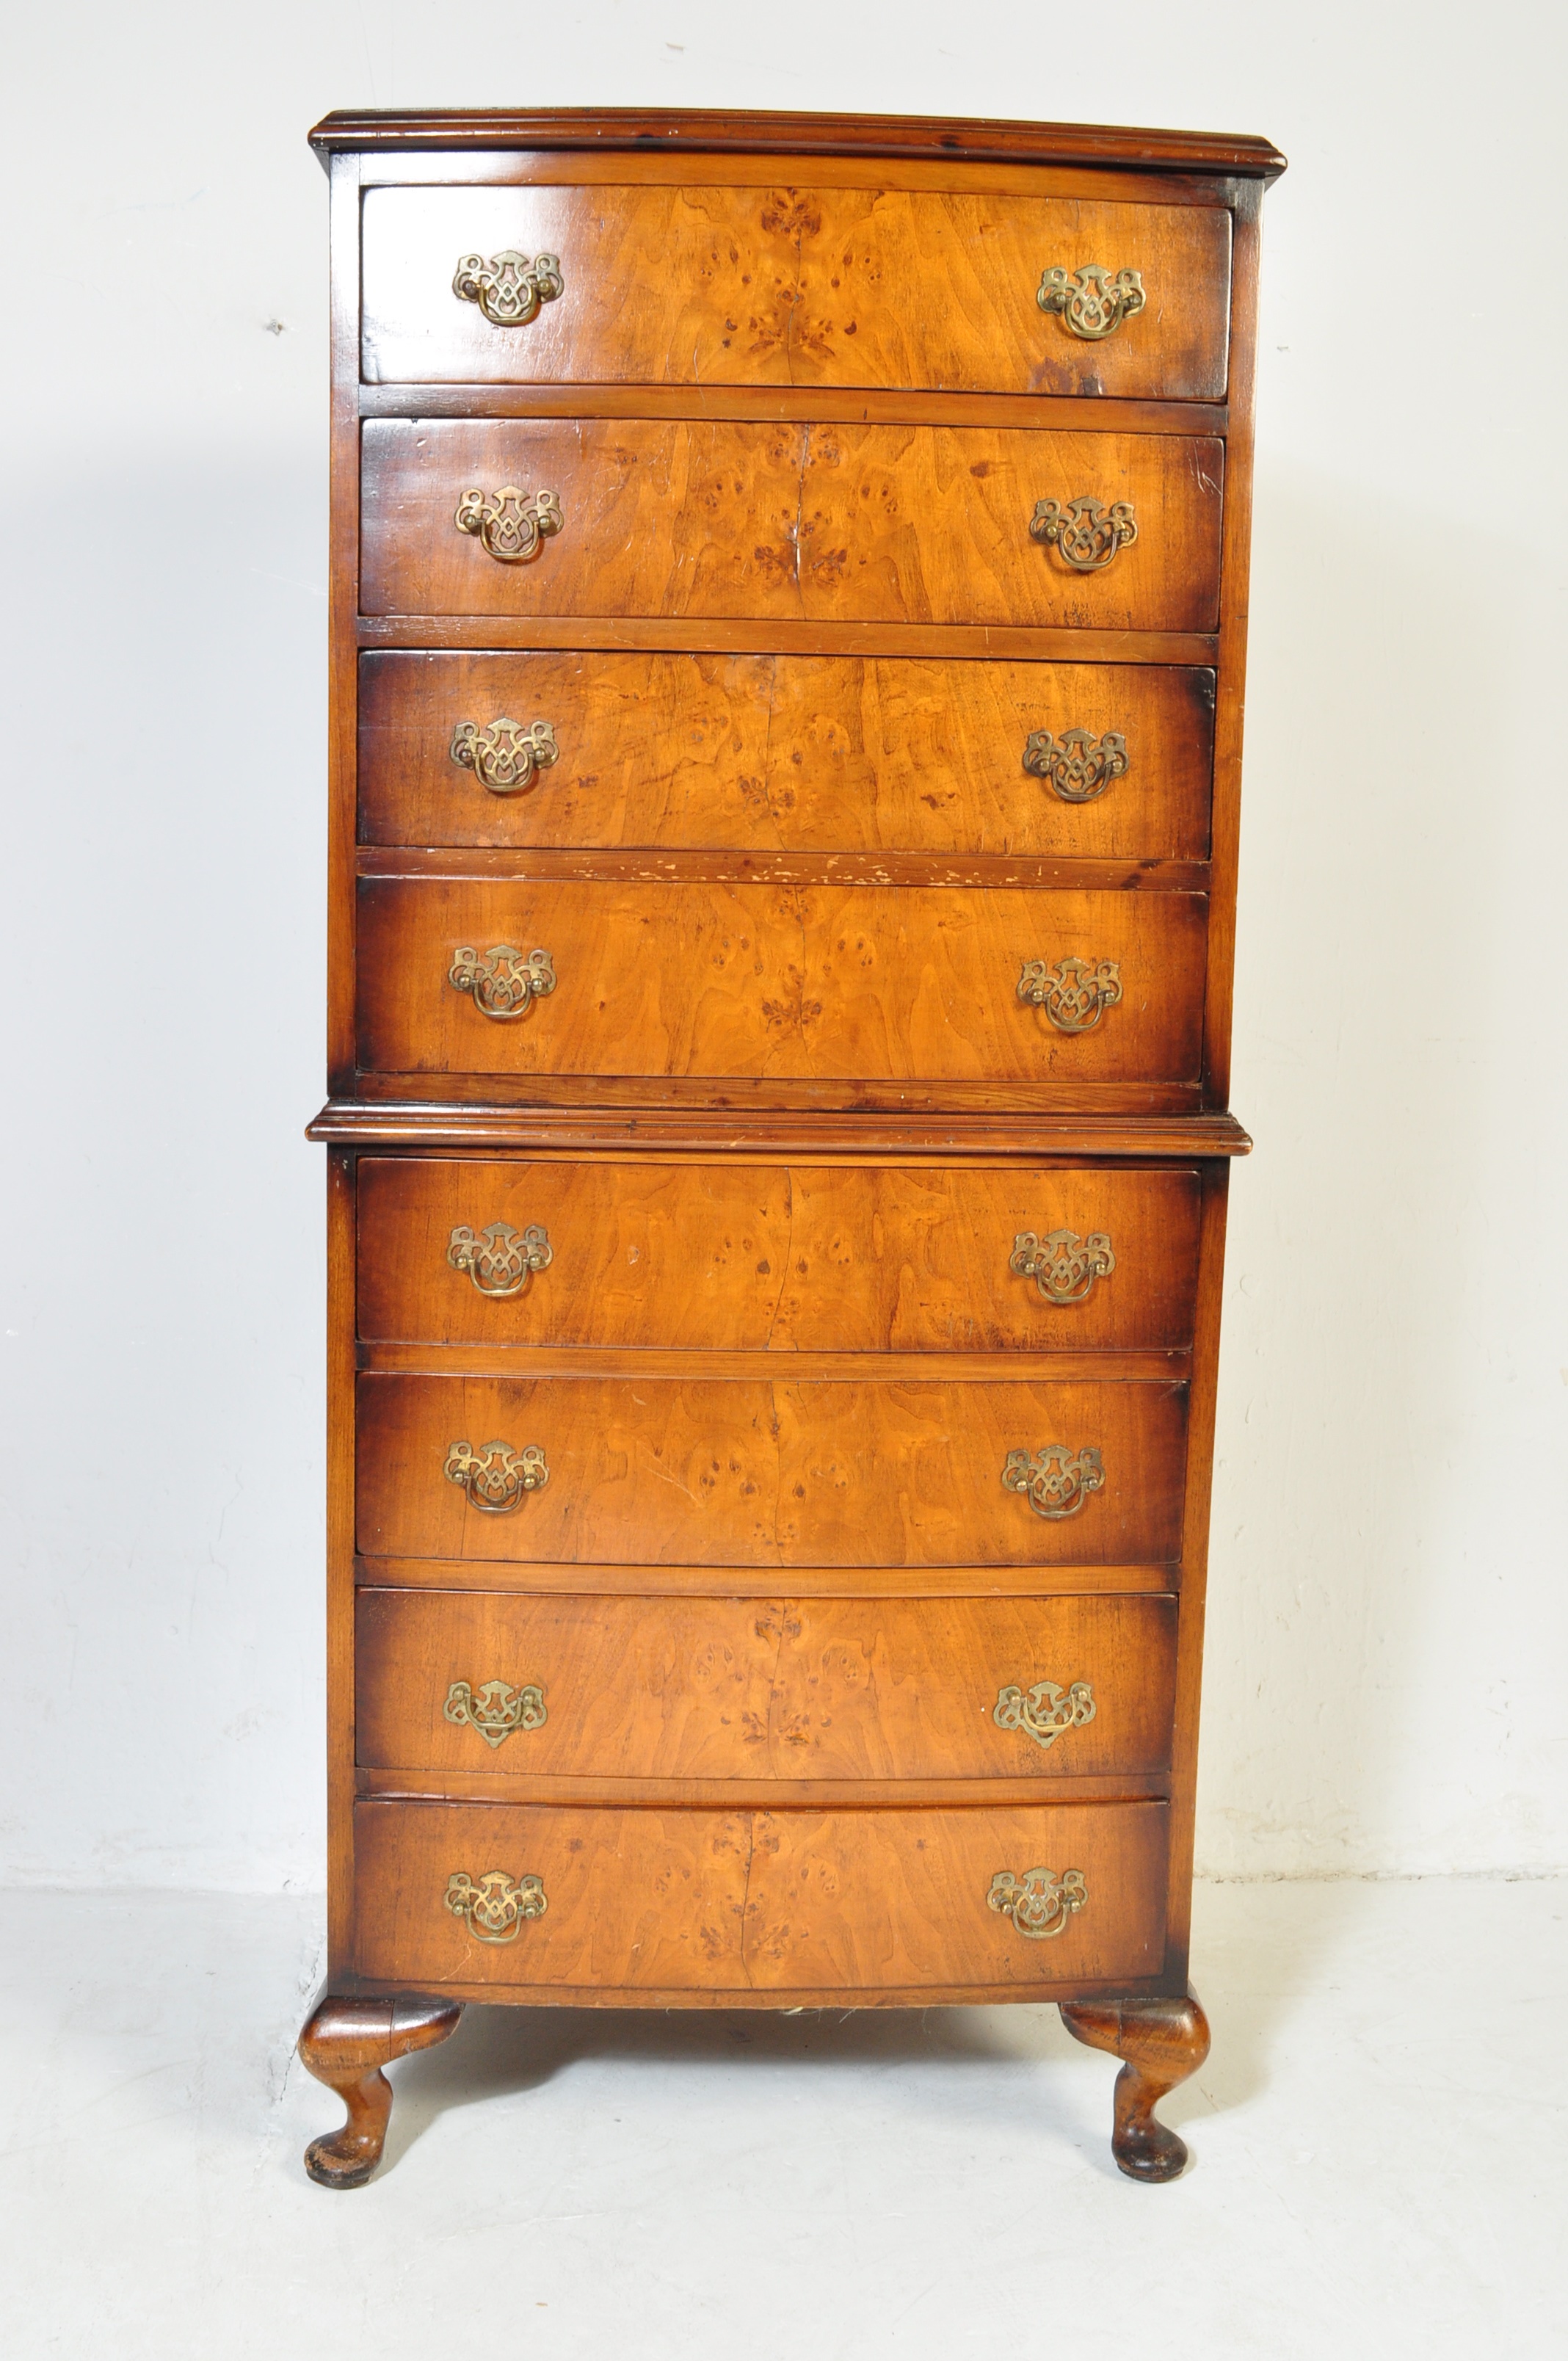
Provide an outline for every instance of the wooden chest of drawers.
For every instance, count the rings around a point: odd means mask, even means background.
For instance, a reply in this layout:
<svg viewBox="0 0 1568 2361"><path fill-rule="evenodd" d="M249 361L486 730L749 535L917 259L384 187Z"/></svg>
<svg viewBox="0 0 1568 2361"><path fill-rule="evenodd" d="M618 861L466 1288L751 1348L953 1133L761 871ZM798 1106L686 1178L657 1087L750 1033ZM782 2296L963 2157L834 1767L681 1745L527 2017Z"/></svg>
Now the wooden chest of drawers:
<svg viewBox="0 0 1568 2361"><path fill-rule="evenodd" d="M1258 198L1283 161L1262 141L1043 126L604 114L331 116L312 136L332 175L334 276L331 1098L312 1130L330 1147L330 1969L301 2051L349 2112L306 2161L326 2186L362 2182L382 2152L391 2059L444 2037L467 2001L762 2007L1051 1999L1078 2037L1120 2056L1113 2148L1135 2178L1170 2179L1186 2153L1152 2108L1207 2049L1187 1964L1200 1660L1227 1159L1247 1145L1226 1106L1246 580Z"/></svg>

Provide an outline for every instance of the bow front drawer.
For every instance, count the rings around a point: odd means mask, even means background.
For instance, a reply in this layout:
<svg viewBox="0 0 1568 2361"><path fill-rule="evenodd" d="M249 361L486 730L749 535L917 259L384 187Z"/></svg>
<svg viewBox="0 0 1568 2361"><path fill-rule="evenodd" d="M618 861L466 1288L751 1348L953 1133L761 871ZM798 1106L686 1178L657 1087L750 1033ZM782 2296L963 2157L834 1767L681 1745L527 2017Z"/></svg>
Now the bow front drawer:
<svg viewBox="0 0 1568 2361"><path fill-rule="evenodd" d="M1223 445L1217 438L1004 429L580 421L370 421L362 429L361 605L366 614L982 623L1209 633L1217 622Z"/></svg>
<svg viewBox="0 0 1568 2361"><path fill-rule="evenodd" d="M1157 1976L1164 1963L1168 1810L1162 1803L990 1807L743 1811L405 1803L362 1801L355 1809L355 1967L362 1976L417 1988L545 1988L600 2003L617 1992L910 1993L935 2000L949 1988L1003 1993Z"/></svg>
<svg viewBox="0 0 1568 2361"><path fill-rule="evenodd" d="M722 384L1219 398L1225 390L1231 216L1217 205L1140 204L971 188L969 192L737 186L532 185L508 188L372 189L362 205L363 373L367 381Z"/></svg>
<svg viewBox="0 0 1568 2361"><path fill-rule="evenodd" d="M1186 1386L1169 1381L883 1380L874 1382L575 1377L516 1379L367 1374L357 1379L356 1544L364 1556L479 1561L823 1567L1038 1564L1168 1565L1178 1559L1185 1485Z"/></svg>
<svg viewBox="0 0 1568 2361"><path fill-rule="evenodd" d="M960 1170L364 1157L357 1171L357 1333L369 1341L780 1352L1179 1349L1192 1342L1200 1189L1196 1171Z"/></svg>
<svg viewBox="0 0 1568 2361"><path fill-rule="evenodd" d="M360 884L358 985L359 1064L366 1071L553 1076L1019 1081L1071 1088L1124 1082L1190 1085L1199 1074L1207 900L1189 893L1016 891L951 887L788 887L740 884L483 883L376 875Z"/></svg>
<svg viewBox="0 0 1568 2361"><path fill-rule="evenodd" d="M853 1780L938 1776L1010 1780L1162 1773L1168 1764L1174 1691L1176 1600L1156 1595L1019 1599L799 1599L537 1596L367 1588L358 1592L356 1653L359 1765L404 1772L687 1779Z"/></svg>
<svg viewBox="0 0 1568 2361"><path fill-rule="evenodd" d="M1214 675L1210 668L640 653L436 653L379 651L361 658L358 770L361 840L368 844L583 849L632 847L828 852L888 851L1197 860L1208 858Z"/></svg>

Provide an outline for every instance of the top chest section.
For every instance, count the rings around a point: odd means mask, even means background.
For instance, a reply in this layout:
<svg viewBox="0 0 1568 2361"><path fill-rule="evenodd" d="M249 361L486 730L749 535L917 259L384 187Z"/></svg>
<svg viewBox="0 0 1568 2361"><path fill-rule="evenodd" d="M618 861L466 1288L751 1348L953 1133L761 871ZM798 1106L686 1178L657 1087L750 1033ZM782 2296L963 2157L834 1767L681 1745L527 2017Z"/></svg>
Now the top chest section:
<svg viewBox="0 0 1568 2361"><path fill-rule="evenodd" d="M346 716L354 659L355 917L340 927L343 1007L354 985L356 1072L501 1078L530 1089L591 1075L630 1093L657 1076L698 1094L739 1076L789 1106L847 1086L1031 1103L1043 1092L1139 1110L1189 1104L1219 1083L1229 896L1236 672L1226 627L1245 584L1245 423L1256 205L1245 177L1116 166L826 155L569 150L366 152L335 159L337 603Z"/></svg>
<svg viewBox="0 0 1568 2361"><path fill-rule="evenodd" d="M1222 185L1043 168L689 158L464 159L465 182L366 185L361 195L361 375L367 385L712 387L1221 401L1226 393L1232 225Z"/></svg>

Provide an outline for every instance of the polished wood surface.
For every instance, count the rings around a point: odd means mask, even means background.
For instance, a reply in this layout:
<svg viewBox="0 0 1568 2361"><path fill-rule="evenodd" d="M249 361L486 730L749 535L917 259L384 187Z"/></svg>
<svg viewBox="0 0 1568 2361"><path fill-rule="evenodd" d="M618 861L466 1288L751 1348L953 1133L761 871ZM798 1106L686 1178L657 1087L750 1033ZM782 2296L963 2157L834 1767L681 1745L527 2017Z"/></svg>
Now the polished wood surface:
<svg viewBox="0 0 1568 2361"><path fill-rule="evenodd" d="M363 1588L358 1592L356 1759L361 1766L434 1772L691 1780L1076 1779L1099 1773L1160 1772L1168 1761L1177 1603L1160 1595L995 1600L645 1599ZM1090 1687L1093 1718L1042 1741L994 1719L1002 1690L1045 1682ZM454 1683L540 1686L545 1719L492 1740L445 1711Z"/></svg>
<svg viewBox="0 0 1568 2361"><path fill-rule="evenodd" d="M492 1985L715 1988L745 1982L741 1941L752 1815L674 1808L632 1810L400 1804L376 1801L356 1806L356 1967L363 1974L437 1986L455 1982ZM528 1875L542 1879L547 1907L507 1941L479 1941L444 1905L449 1881L459 1872L477 1882L498 1870L516 1883Z"/></svg>
<svg viewBox="0 0 1568 2361"><path fill-rule="evenodd" d="M707 1378L774 1380L788 1374L833 1381L924 1381L936 1378L963 1381L1022 1378L1060 1382L1098 1379L1184 1381L1191 1375L1193 1354L1181 1348L1023 1351L951 1350L936 1358L928 1352L874 1350L796 1353L786 1358L775 1351L655 1345L606 1348L566 1345L439 1344L360 1340L354 1350L357 1367L369 1373L545 1378L630 1375L685 1379L698 1370Z"/></svg>
<svg viewBox="0 0 1568 2361"><path fill-rule="evenodd" d="M608 419L951 427L1038 427L1041 396L858 388L707 385L621 386L603 382L414 383L400 381L357 387L355 401L361 419ZM1123 433L1185 437L1226 435L1230 416L1230 402L1119 398L1113 422ZM1102 434L1107 425L1106 401L1101 395L1050 396L1047 422L1056 432Z"/></svg>
<svg viewBox="0 0 1568 2361"><path fill-rule="evenodd" d="M667 1105L630 1113L592 1103L549 1109L521 1102L487 1101L479 1092L462 1093L462 1078L446 1078L454 1096L434 1104L406 1091L378 1098L330 1099L307 1128L308 1138L356 1149L404 1146L424 1152L480 1150L570 1156L598 1149L614 1152L634 1146L701 1157L745 1154L773 1161L780 1131L773 1116L734 1105L701 1111ZM1014 1111L1004 1134L1008 1150L1025 1159L1228 1159L1251 1153L1251 1138L1228 1111L1124 1115ZM792 1151L809 1156L907 1157L913 1162L995 1160L1000 1144L994 1110L918 1113L836 1106L793 1116L785 1134Z"/></svg>
<svg viewBox="0 0 1568 2361"><path fill-rule="evenodd" d="M1255 175L1270 181L1285 169L1285 159L1270 141L1254 136L997 119L703 109L552 109L339 110L327 114L308 137L323 163L339 152L370 163L384 156L405 173L418 163L420 150L447 151L464 180L479 178L488 154L514 150L546 156L562 149L612 154L621 173L624 153L652 168L707 153L761 156L939 159L945 170L982 158L1024 164L1090 167L1088 187L1097 186L1111 165L1183 174Z"/></svg>
<svg viewBox="0 0 1568 2361"><path fill-rule="evenodd" d="M352 630L359 652L579 652L636 650L676 653L773 653L791 656L963 660L1205 668L1213 666L1218 650L1218 632L991 622L879 621L828 619L595 616L517 613L357 614Z"/></svg>
<svg viewBox="0 0 1568 2361"><path fill-rule="evenodd" d="M746 1966L754 1985L857 1992L889 1985L970 1983L1022 1992L1067 1975L1092 1979L1157 1973L1164 1957L1163 1894L1165 1810L1157 1804L981 1810L820 1812L798 1809L758 1815L747 1898ZM986 1898L999 1871L1021 1874L1038 1866L1081 1872L1089 1899L1057 1938L1027 1939Z"/></svg>
<svg viewBox="0 0 1568 2361"><path fill-rule="evenodd" d="M342 2190L361 2186L370 2179L381 2158L393 2095L383 2069L400 2057L437 2045L451 2035L462 2016L462 2002L413 1998L381 1999L323 1993L318 1995L297 2044L301 2061L313 2077L336 2092L345 2103L348 2118L341 2132L312 2140L304 2154L305 2172L319 2185Z"/></svg>
<svg viewBox="0 0 1568 2361"><path fill-rule="evenodd" d="M365 1554L480 1560L509 1557L769 1565L1172 1562L1178 1554L1183 1488L1186 1388L1146 1381L1094 1384L913 1382L898 1384L589 1378L521 1380L362 1375L358 1380L356 1545ZM1062 1520L1046 1519L1000 1480L1009 1451L1058 1444L1102 1452L1105 1485ZM454 1443L466 1440L477 1451L492 1441L544 1450L550 1480L509 1514L479 1510L442 1471Z"/></svg>
<svg viewBox="0 0 1568 2361"><path fill-rule="evenodd" d="M525 654L373 653L361 659L359 712L360 840L371 845L703 849L827 852L1049 853L1067 859L1206 860L1214 676L1207 669L542 651ZM499 719L551 723L559 755L520 793L495 794L451 754L455 730L466 721L482 732ZM1069 801L1023 766L1031 735L1075 730L1124 739L1128 771L1085 803Z"/></svg>
<svg viewBox="0 0 1568 2361"><path fill-rule="evenodd" d="M1216 905L1208 949L1205 1026L1205 1063L1211 1104L1223 1104L1229 1098L1244 723L1253 490L1254 411L1261 190L1246 188L1235 209L1235 258L1238 302L1233 324L1232 368L1237 400L1227 442L1227 458L1234 461L1234 492L1223 519L1220 643L1225 692L1217 704L1212 840Z"/></svg>
<svg viewBox="0 0 1568 2361"><path fill-rule="evenodd" d="M1017 1995L1055 1983L1155 1974L1163 1956L1164 1807L1157 1804L882 1811L729 1811L372 1803L356 1806L357 1971L422 1986L529 1989L859 1991L963 1984ZM1088 1898L1057 1939L1027 1940L986 1899L994 1875L1043 1866L1082 1872ZM496 1871L513 1881L539 1877L548 1906L508 1941L478 1941L444 1902L453 1874L477 1881Z"/></svg>
<svg viewBox="0 0 1568 2361"><path fill-rule="evenodd" d="M1212 399L1224 392L1231 216L1224 209L906 189L569 184L569 164L560 183L522 188L385 188L367 191L363 213L363 374L369 382L543 380L820 385ZM559 257L564 291L523 324L497 327L452 287L458 257L507 250ZM1107 338L1085 341L1036 301L1044 270L1086 264L1140 272L1146 302Z"/></svg>
<svg viewBox="0 0 1568 2361"><path fill-rule="evenodd" d="M1218 1162L1204 1167L1202 1216L1198 1258L1198 1299L1188 1443L1189 1481L1184 1499L1181 1545L1183 1610L1179 1638L1168 1900L1168 1930L1173 1953L1186 1973L1191 1917L1200 1714L1222 1311L1224 1288L1224 1249L1230 1168Z"/></svg>
<svg viewBox="0 0 1568 2361"><path fill-rule="evenodd" d="M326 1576L325 1610L329 1965L345 1960L351 1948L353 1899L354 1703L356 1451L355 1303L356 1158L336 1146L327 1157L326 1288L327 1335L326 1439Z"/></svg>
<svg viewBox="0 0 1568 2361"><path fill-rule="evenodd" d="M1181 1346L1190 1342L1199 1203L1196 1171L1005 1170L616 1162L369 1159L358 1171L358 1334L367 1339L819 1352L1076 1351ZM1018 1235L1108 1236L1116 1266L1076 1302L1056 1302L1008 1265ZM488 1296L450 1257L454 1230L482 1231L544 1227L553 1259L514 1296Z"/></svg>
<svg viewBox="0 0 1568 2361"><path fill-rule="evenodd" d="M1217 438L1055 434L1050 431L540 421L367 420L363 428L360 603L367 615L429 614L696 617L1048 625L1170 631L1212 631L1217 612L1223 446ZM530 563L499 564L453 522L466 489L555 492L565 522ZM1079 574L1027 531L1038 500L1133 503L1139 536L1101 571Z"/></svg>
<svg viewBox="0 0 1568 2361"><path fill-rule="evenodd" d="M1135 2180L1160 2183L1179 2177L1189 2162L1186 2143L1154 2117L1153 2109L1161 2098L1201 2067L1210 2050L1210 2026L1196 1995L1189 1992L1181 1996L1062 2004L1059 2012L1066 2028L1085 2045L1106 2050L1124 2060L1114 2087L1113 2151L1120 2170Z"/></svg>
<svg viewBox="0 0 1568 2361"><path fill-rule="evenodd" d="M1210 864L1201 860L1074 858L1037 853L941 855L916 850L842 852L757 852L750 851L633 848L566 851L554 849L400 846L358 848L355 857L356 873L363 879L400 878L504 884L523 884L548 889L565 884L765 884L831 891L852 887L983 888L989 893L1073 891L1085 893L1205 894L1210 882Z"/></svg>
<svg viewBox="0 0 1568 2361"><path fill-rule="evenodd" d="M959 1078L1080 1083L1196 1081L1201 1036L1204 897L1179 894L1058 894L955 889L510 883L380 877L361 881L359 912L359 1056L362 1069L387 1072L867 1079ZM1024 961L1069 956L1119 963L1123 995L1090 1031L1066 1034L1016 996ZM457 948L549 950L557 985L516 1021L489 1018L447 980Z"/></svg>
<svg viewBox="0 0 1568 2361"><path fill-rule="evenodd" d="M334 192L330 1026L329 1327L329 2001L389 2008L385 2026L338 2027L350 2172L385 2129L376 2038L466 1998L729 2007L1058 1999L1077 2035L1120 2055L1115 2153L1134 2178L1168 2178L1183 2154L1151 2108L1201 2059L1207 2032L1187 1990L1200 1675L1228 1158L1249 1145L1227 1111L1248 558L1259 193L1282 161L1266 142L1044 126L554 111L334 118L317 131ZM518 330L495 330L451 291L458 253L557 251L565 291ZM511 485L560 497L565 522L529 564L500 566L454 523L459 495ZM548 950L557 981L521 1022L493 1024L447 980L458 950ZM1117 961L1124 998L1075 1038L1016 999L1024 960ZM1036 302L1042 269L1138 269L1146 307L1092 345ZM1138 538L1089 575L1027 536L1036 500L1132 501ZM547 721L558 753L521 796L496 796L452 757L454 730ZM453 1229L545 1224L553 1256L516 1296L488 1299L449 1258ZM1023 769L1032 731L1124 736L1127 774L1079 803ZM456 1443L545 1452L550 1479L505 1515L485 1515L444 1473ZM1116 1265L1068 1307L1006 1266L1016 1235L1109 1236ZM1001 1482L1007 1452L1099 1450L1105 1486L1051 1521ZM549 1905L494 1943L445 1905L454 1873L544 1878ZM1080 1681L1096 1708L1049 1745L994 1720L1000 1690ZM541 1685L540 1716L493 1748L447 1699L488 1681ZM1086 1879L1082 1909L1038 1919L1069 1870Z"/></svg>
<svg viewBox="0 0 1568 2361"><path fill-rule="evenodd" d="M620 1562L488 1558L478 1569L471 1560L363 1555L351 1562L362 1587L439 1590L643 1598L733 1598L771 1599L780 1586L772 1566ZM790 1565L787 1583L792 1597L872 1599L973 1598L1012 1599L1050 1596L1162 1594L1179 1585L1183 1569L1174 1565L1045 1562L983 1565L935 1564L890 1567Z"/></svg>
<svg viewBox="0 0 1568 2361"><path fill-rule="evenodd" d="M1080 198L1091 193L1096 203L1209 207L1226 200L1234 219L1257 184L1239 178L1226 192L1199 176L1106 164L1090 179L1069 167L983 159L963 163L912 159L894 172L872 155L799 155L784 174L768 153L678 152L640 154L634 163L612 148L575 152L568 167L548 151L495 150L470 157L455 171L451 158L416 153L359 155L345 165L363 192L380 187L445 187L456 181L473 188L574 185L610 187L756 187L775 191L784 181L794 191L861 190L879 194L892 188L945 193ZM973 396L998 401L1020 397Z"/></svg>
<svg viewBox="0 0 1568 2361"><path fill-rule="evenodd" d="M1131 1136L1137 1118L1202 1115L1201 1082L1053 1080L1048 1092L1030 1078L794 1078L785 1076L646 1076L466 1073L453 1069L441 1077L443 1111L461 1133L466 1108L477 1109L476 1140L490 1126L495 1145L559 1113L566 1130L674 1146L707 1139L712 1118L748 1139L758 1137L772 1116L792 1116L789 1146L829 1146L834 1118L850 1111L866 1118L905 1122L916 1138L975 1117L995 1120L1060 1117L1060 1137L1087 1153L1119 1129ZM389 1126L393 1106L413 1109L408 1129L389 1136L418 1138L418 1111L430 1105L431 1085L421 1072L382 1071L354 1076L378 1124Z"/></svg>

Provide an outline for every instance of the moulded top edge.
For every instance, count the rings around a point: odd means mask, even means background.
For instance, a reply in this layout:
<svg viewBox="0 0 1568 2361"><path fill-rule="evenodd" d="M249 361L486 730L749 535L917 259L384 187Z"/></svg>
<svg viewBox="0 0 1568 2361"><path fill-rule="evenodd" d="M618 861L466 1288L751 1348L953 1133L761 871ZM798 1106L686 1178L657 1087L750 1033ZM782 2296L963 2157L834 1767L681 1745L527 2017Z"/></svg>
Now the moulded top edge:
<svg viewBox="0 0 1568 2361"><path fill-rule="evenodd" d="M543 109L535 110L340 110L327 115L308 135L324 167L333 151L553 149L731 151L809 156L856 156L1138 168L1149 171L1207 172L1274 180L1286 169L1286 159L1267 139L1249 135L997 120L696 110Z"/></svg>
<svg viewBox="0 0 1568 2361"><path fill-rule="evenodd" d="M1072 1155L1122 1158L1228 1158L1248 1154L1254 1143L1234 1115L1223 1110L1123 1117L953 1115L888 1117L840 1113L760 1115L745 1121L708 1111L576 1109L334 1098L305 1129L312 1141L347 1146L555 1147L584 1149L631 1147L719 1154L763 1149L787 1160L813 1153L966 1155Z"/></svg>

